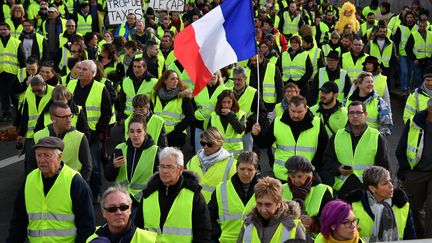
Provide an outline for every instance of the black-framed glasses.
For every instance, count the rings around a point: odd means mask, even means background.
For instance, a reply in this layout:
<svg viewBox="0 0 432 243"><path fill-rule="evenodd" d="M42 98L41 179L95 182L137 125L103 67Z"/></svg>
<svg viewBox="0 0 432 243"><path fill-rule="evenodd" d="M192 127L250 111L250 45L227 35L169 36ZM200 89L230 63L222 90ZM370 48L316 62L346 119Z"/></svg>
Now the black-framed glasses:
<svg viewBox="0 0 432 243"><path fill-rule="evenodd" d="M118 206L107 207L109 208L103 207L105 211L109 212L110 213L114 213L118 211L116 210L120 209L120 211L123 211L121 212L128 210L130 207L130 205L119 205L121 206L116 207Z"/></svg>
<svg viewBox="0 0 432 243"><path fill-rule="evenodd" d="M365 113L362 111L351 111L347 113L352 116L359 116Z"/></svg>
<svg viewBox="0 0 432 243"><path fill-rule="evenodd" d="M74 115L72 112L71 114L62 116L54 115L56 117L64 120L68 119L72 119L74 116Z"/></svg>
<svg viewBox="0 0 432 243"><path fill-rule="evenodd" d="M346 220L342 222L343 225L348 228L352 226L357 226L359 224L359 220L361 219L357 218L353 219L355 220Z"/></svg>
<svg viewBox="0 0 432 243"><path fill-rule="evenodd" d="M212 143L204 142L205 141L200 141L200 145L203 147L205 147L207 144L207 148L208 146L209 148L213 146Z"/></svg>

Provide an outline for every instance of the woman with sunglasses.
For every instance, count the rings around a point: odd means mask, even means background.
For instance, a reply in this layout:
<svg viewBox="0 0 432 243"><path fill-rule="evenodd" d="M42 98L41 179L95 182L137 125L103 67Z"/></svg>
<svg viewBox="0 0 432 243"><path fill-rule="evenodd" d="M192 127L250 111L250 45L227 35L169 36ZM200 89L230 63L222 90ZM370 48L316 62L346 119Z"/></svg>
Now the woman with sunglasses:
<svg viewBox="0 0 432 243"><path fill-rule="evenodd" d="M149 178L156 172L159 161L157 155L159 149L157 145L155 145L151 136L147 134L147 125L145 116L140 113L134 113L128 126L129 138L127 141L116 146L112 160L105 168L105 176L108 181L115 181L121 185L127 187L132 199L132 217L134 218L136 212L136 208L141 200L142 196L142 192Z"/></svg>
<svg viewBox="0 0 432 243"><path fill-rule="evenodd" d="M360 220L359 226L361 227L360 236L364 239L371 242L392 241L416 239L416 233L414 223L413 215L411 211L407 196L403 190L398 188L394 188L391 180L390 173L387 169L379 166L373 166L363 172L363 184L366 189L360 189L351 193L347 198L352 204L353 212Z"/></svg>
<svg viewBox="0 0 432 243"><path fill-rule="evenodd" d="M217 128L210 127L201 134L201 139L200 143L203 148L187 163L186 168L196 173L200 178L200 184L202 187L201 191L207 203L210 201L211 196L217 185L221 182L225 182L231 178L236 172L236 166L235 168L236 161L233 155L223 148L224 138Z"/></svg>
<svg viewBox="0 0 432 243"><path fill-rule="evenodd" d="M340 242L349 243L361 243L366 242L360 238L357 228L359 221L355 216L353 211L351 205L341 200L335 200L326 204L326 205L323 209L321 216L321 232L315 239L314 243L336 243Z"/></svg>
<svg viewBox="0 0 432 243"><path fill-rule="evenodd" d="M245 113L239 109L239 105L232 90L224 90L218 95L216 104L215 111L210 114L210 118L208 122L208 127L214 127L218 129L224 139L223 148L237 157L243 149L243 144L242 137L244 133L245 129Z"/></svg>
<svg viewBox="0 0 432 243"><path fill-rule="evenodd" d="M331 34L331 37L327 44L324 44L321 48L323 52L326 61L326 59L327 55L333 50L338 52L340 57L341 55L341 48L340 35L337 31L333 31Z"/></svg>
<svg viewBox="0 0 432 243"><path fill-rule="evenodd" d="M132 201L127 190L119 186L114 186L108 188L102 195L100 202L102 215L106 222L102 226L97 228L95 233L88 238L86 242L133 242L152 243L156 242L157 233L141 229L135 226L131 217L131 207Z"/></svg>

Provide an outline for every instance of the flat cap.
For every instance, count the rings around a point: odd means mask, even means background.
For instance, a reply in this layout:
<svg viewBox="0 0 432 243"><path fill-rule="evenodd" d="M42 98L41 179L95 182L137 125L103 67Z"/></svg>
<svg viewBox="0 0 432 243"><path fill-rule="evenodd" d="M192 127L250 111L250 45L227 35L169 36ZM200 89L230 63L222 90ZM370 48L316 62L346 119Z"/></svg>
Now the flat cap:
<svg viewBox="0 0 432 243"><path fill-rule="evenodd" d="M49 136L51 137L45 137L39 140L38 143L33 146L33 149L40 148L51 148L58 149L61 151L63 151L64 147L64 143L60 138Z"/></svg>

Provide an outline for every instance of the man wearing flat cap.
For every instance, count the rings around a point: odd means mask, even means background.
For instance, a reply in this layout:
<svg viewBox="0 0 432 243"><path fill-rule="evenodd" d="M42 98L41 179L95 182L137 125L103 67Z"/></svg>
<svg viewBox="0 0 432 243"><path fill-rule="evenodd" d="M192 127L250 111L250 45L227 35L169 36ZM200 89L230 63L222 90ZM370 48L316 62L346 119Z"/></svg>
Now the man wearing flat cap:
<svg viewBox="0 0 432 243"><path fill-rule="evenodd" d="M326 82L320 89L320 99L319 103L315 105L310 108L311 112L316 116L320 117L324 124L326 128L328 135L331 136L336 133L339 129L344 128L347 122L348 118L347 113L347 109L343 105L337 98L339 95L339 89L336 83L332 82Z"/></svg>
<svg viewBox="0 0 432 243"><path fill-rule="evenodd" d="M403 115L403 119L405 123L418 112L426 109L428 100L432 97L432 66L428 66L424 71L423 78L423 84L419 87L415 89L413 93L410 94L406 102L406 103Z"/></svg>
<svg viewBox="0 0 432 243"><path fill-rule="evenodd" d="M317 75L316 75L312 84L311 96L309 98L309 105L314 105L317 100L319 94L319 90L323 85L324 83L329 82L333 82L337 84L339 93L337 98L341 103L345 97L347 97L351 87L351 82L346 70L342 69L340 66L340 57L338 52L333 50L328 53L326 60L326 67L320 68Z"/></svg>
<svg viewBox="0 0 432 243"><path fill-rule="evenodd" d="M61 139L54 137L46 137L39 140L37 144L33 146L35 152L38 169L33 170L27 177L24 185L19 191L15 202L15 206L12 218L10 224L9 235L6 242L25 242L27 238L31 242L35 241L42 242L84 242L95 231L95 220L91 197L91 192L87 184L81 176L62 162L62 152L64 148L64 144Z"/></svg>

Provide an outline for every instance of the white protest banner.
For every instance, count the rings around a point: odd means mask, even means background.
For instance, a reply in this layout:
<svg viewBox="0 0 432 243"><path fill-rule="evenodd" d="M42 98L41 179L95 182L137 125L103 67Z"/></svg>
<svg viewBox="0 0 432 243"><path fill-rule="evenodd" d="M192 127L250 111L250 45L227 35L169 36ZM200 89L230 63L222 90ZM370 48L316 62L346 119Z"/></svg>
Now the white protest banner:
<svg viewBox="0 0 432 243"><path fill-rule="evenodd" d="M154 10L158 10L177 11L182 11L184 10L185 0L150 0L150 8L151 6Z"/></svg>
<svg viewBox="0 0 432 243"><path fill-rule="evenodd" d="M125 23L127 19L127 15L130 13L134 13L135 14L137 19L143 19L143 14L141 4L141 0L107 0L107 4L109 23L110 25L114 25L118 24Z"/></svg>

